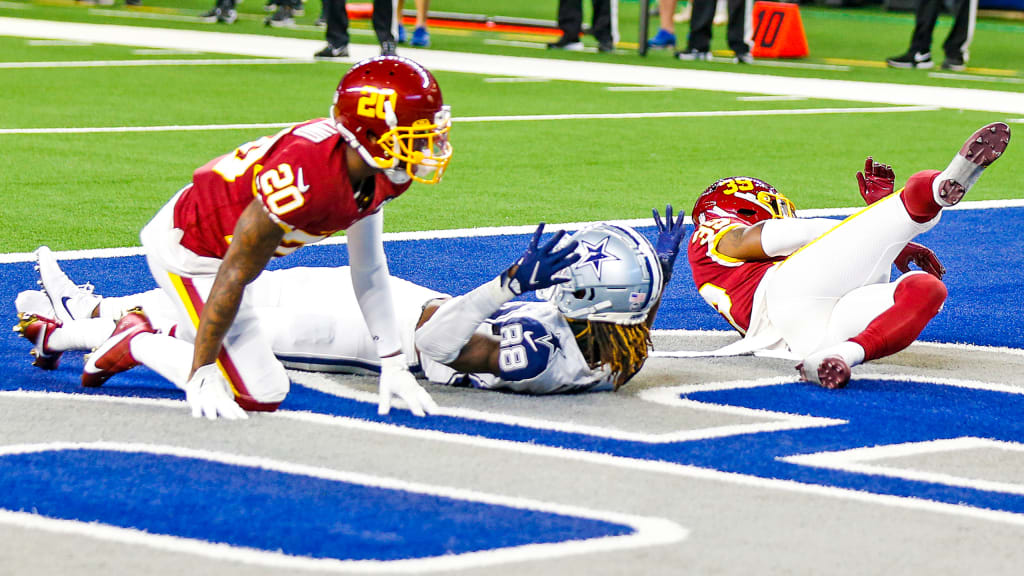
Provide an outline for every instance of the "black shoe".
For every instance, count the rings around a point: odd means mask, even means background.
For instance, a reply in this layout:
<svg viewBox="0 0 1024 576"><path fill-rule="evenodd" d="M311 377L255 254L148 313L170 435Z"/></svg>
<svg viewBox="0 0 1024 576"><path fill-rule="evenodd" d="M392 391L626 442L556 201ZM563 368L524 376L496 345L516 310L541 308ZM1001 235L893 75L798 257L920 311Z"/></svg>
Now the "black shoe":
<svg viewBox="0 0 1024 576"><path fill-rule="evenodd" d="M887 59L886 62L889 67L900 68L917 68L928 69L933 67L933 63L929 52L922 53L911 50L905 54Z"/></svg>
<svg viewBox="0 0 1024 576"><path fill-rule="evenodd" d="M686 61L706 61L711 59L711 55L710 51L704 51L691 48L684 51L676 52L674 56L678 59Z"/></svg>
<svg viewBox="0 0 1024 576"><path fill-rule="evenodd" d="M204 13L199 16L199 21L206 23L216 23L220 17L221 13L221 7L216 7Z"/></svg>
<svg viewBox="0 0 1024 576"><path fill-rule="evenodd" d="M578 38L574 39L564 36L556 42L546 44L548 49L555 49L571 51L582 51L584 47L583 43Z"/></svg>
<svg viewBox="0 0 1024 576"><path fill-rule="evenodd" d="M280 5L272 16L265 19L265 25L275 27L290 27L294 26L293 11L291 7L289 6Z"/></svg>
<svg viewBox="0 0 1024 576"><path fill-rule="evenodd" d="M393 56L397 54L397 49L395 41L385 41L381 43L380 56Z"/></svg>
<svg viewBox="0 0 1024 576"><path fill-rule="evenodd" d="M965 60L961 52L953 55L947 55L941 66L942 69L952 71L962 71L966 70Z"/></svg>
<svg viewBox="0 0 1024 576"><path fill-rule="evenodd" d="M328 44L325 48L315 54L314 57L318 59L328 59L345 58L349 56L348 46L334 47Z"/></svg>
<svg viewBox="0 0 1024 576"><path fill-rule="evenodd" d="M141 6L142 3L141 0L125 0L125 4L128 6Z"/></svg>
<svg viewBox="0 0 1024 576"><path fill-rule="evenodd" d="M598 51L601 53L610 53L614 52L615 48L614 42L610 40L606 40L608 41L603 41L599 42Z"/></svg>

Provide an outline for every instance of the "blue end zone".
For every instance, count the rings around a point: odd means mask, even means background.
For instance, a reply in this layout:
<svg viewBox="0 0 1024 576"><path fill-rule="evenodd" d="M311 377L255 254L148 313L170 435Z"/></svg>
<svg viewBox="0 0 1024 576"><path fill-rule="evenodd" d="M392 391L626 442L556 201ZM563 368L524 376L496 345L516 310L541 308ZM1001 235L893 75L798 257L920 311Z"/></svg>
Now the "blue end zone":
<svg viewBox="0 0 1024 576"><path fill-rule="evenodd" d="M401 409L382 419L374 405L295 386L281 408L389 423L403 428L424 429L639 459L696 466L770 479L781 479L1024 514L1024 496L811 467L779 460L786 456L860 447L968 436L1019 442L1024 438L1023 395L946 386L858 378L845 390L829 391L802 384L690 394L694 400L848 420L846 425L671 443L636 442L443 416L416 418ZM922 336L927 340L1024 348L1024 330L1018 318L1023 294L1019 271L1024 269L1024 239L1014 231L1024 209L948 211L939 226L917 240L933 248L948 269L949 300ZM460 294L495 276L521 253L529 235L391 242L386 246L393 274L441 291ZM150 372L138 369L109 381L102 389L84 390L79 386L80 355L67 354L62 368L48 373L29 366L28 343L6 330L0 338L0 359L7 369L0 390L22 389L140 397L183 398L180 392ZM101 294L120 295L154 287L141 257L67 261L63 267L77 282L92 281ZM682 261L659 312L656 329L727 329L726 325L698 296ZM52 471L72 466L52 453L33 464L39 477L0 475L0 493L13 498L27 489L35 490L29 499L2 505L31 508L30 499L54 497L46 487L52 482L78 483L86 480ZM222 464L171 461L160 482L150 485L145 478L95 472L103 494L138 483L158 491L174 483L168 477L198 466L211 478L232 477L240 471ZM17 291L35 288L35 274L30 263L0 265L0 300L8 303L13 325L13 301ZM348 258L343 246L311 246L275 263L274 267L345 264ZM246 471L271 485L314 480ZM137 461L129 466L113 455L96 465L142 469ZM283 495L289 510L314 505L314 501L294 501ZM95 500L77 502L74 514L84 514ZM388 524L379 524L374 533L393 534ZM246 492L231 494L237 503L246 503ZM354 494L366 487L330 488ZM433 514L437 503L418 500ZM438 533L459 529L455 521ZM653 238L653 227L641 230ZM18 471L22 463L4 469ZM339 518L331 510L325 518Z"/></svg>
<svg viewBox="0 0 1024 576"><path fill-rule="evenodd" d="M167 535L305 557L345 560L403 560L632 534L632 527L603 521L339 481L196 458L109 450L71 449L0 456L0 509L30 512L51 518L100 523Z"/></svg>

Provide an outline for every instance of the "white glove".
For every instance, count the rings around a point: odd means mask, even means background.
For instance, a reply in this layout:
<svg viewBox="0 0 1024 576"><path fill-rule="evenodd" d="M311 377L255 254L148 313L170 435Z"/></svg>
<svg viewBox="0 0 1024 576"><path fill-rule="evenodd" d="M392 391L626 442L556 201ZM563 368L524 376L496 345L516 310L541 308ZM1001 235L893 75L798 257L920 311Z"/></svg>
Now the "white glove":
<svg viewBox="0 0 1024 576"><path fill-rule="evenodd" d="M201 367L197 369L185 388L187 402L191 408L192 416L196 418L203 416L214 421L218 416L231 420L248 418L247 414L236 402L229 384L222 374L217 364L213 363Z"/></svg>
<svg viewBox="0 0 1024 576"><path fill-rule="evenodd" d="M378 415L387 415L390 411L392 398L396 396L404 400L413 414L421 417L436 411L438 407L426 390L419 385L414 376L409 372L404 353L381 359L381 370L379 386L379 398Z"/></svg>

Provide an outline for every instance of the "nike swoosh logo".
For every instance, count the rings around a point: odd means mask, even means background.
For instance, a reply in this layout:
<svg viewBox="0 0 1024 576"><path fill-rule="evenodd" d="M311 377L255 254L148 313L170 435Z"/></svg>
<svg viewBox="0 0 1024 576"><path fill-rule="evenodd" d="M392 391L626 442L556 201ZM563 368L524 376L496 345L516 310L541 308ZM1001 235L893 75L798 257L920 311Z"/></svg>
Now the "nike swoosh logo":
<svg viewBox="0 0 1024 576"><path fill-rule="evenodd" d="M531 275L530 281L530 285L533 286L537 284L537 275L539 268L539 263L536 263Z"/></svg>
<svg viewBox="0 0 1024 576"><path fill-rule="evenodd" d="M65 297L61 297L61 304L62 306L69 316L74 317L74 316L70 310L67 305L67 300L68 302L71 298L72 297L63 296Z"/></svg>
<svg viewBox="0 0 1024 576"><path fill-rule="evenodd" d="M305 184L304 179L303 169L299 168L297 176L297 187L301 193L305 194L304 193L309 190L309 186Z"/></svg>

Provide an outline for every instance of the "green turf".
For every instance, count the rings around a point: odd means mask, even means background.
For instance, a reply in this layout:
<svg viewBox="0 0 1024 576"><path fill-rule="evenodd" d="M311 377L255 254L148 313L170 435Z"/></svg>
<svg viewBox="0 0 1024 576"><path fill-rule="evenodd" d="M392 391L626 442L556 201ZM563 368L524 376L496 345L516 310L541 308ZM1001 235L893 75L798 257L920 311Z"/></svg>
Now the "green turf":
<svg viewBox="0 0 1024 576"><path fill-rule="evenodd" d="M457 151L446 179L436 187L418 185L388 208L387 229L391 231L646 217L652 208L669 202L687 209L698 192L718 177L743 174L763 177L788 194L802 208L850 206L860 203L853 175L868 154L894 165L901 180L921 168L942 168L971 129L1004 115L947 110L899 113L688 118L459 122L473 117L551 114L783 109L866 106L862 103L814 100L754 102L738 100L741 95L709 91L611 92L607 85L558 81L515 83L487 82L484 76L439 72L437 76L457 118L451 135ZM207 160L274 129L96 134L0 134L0 154L7 169L0 173L0 236L5 252L27 251L44 242L61 249L136 245L139 227ZM0 69L2 129L294 122L326 114L332 89L348 66L341 63L205 66ZM111 46L36 46L21 38L0 38L0 62L208 58L218 55L138 55L132 48ZM1024 173L1013 145L1007 157L986 174L970 199L1013 198ZM823 10L807 10L809 32L817 21L863 26L901 26L906 17L864 12L843 20ZM817 72L815 76L868 79L873 76L932 83L920 72L856 69L848 74ZM477 52L553 56L545 52L483 45L484 35L452 37ZM32 5L28 11L93 21L86 9ZM834 46L834 57L851 57L877 38L859 48ZM1007 30L979 30L976 46L986 34L1020 34L1014 24ZM611 58L624 63L642 62L635 54L618 54ZM179 6L197 13L206 3L183 1ZM670 63L664 52L648 57L647 63ZM248 2L243 5L255 17L263 5ZM243 22L254 33L263 33L258 21ZM285 31L280 33L314 36L322 32ZM718 68L735 72L735 65L713 64ZM217 27L168 23L210 30ZM17 12L0 8L0 17ZM599 59L595 54L568 57ZM972 88L992 86L960 82ZM992 85L1018 91L1014 85Z"/></svg>

